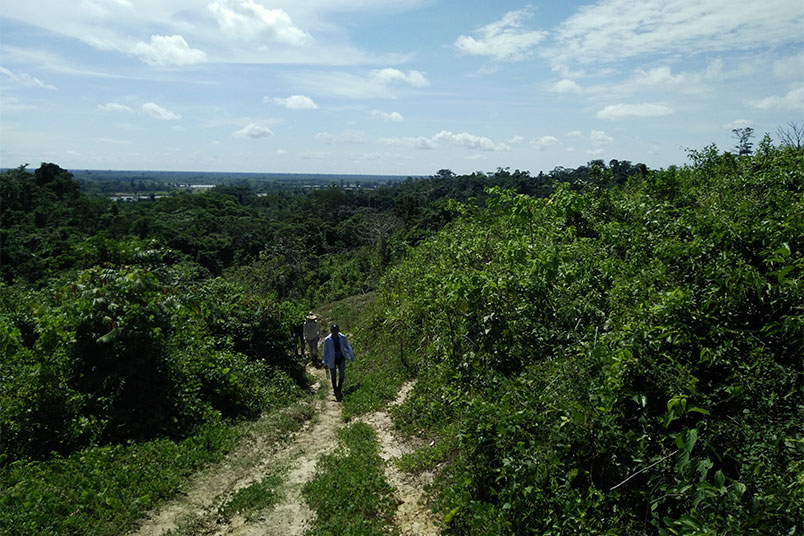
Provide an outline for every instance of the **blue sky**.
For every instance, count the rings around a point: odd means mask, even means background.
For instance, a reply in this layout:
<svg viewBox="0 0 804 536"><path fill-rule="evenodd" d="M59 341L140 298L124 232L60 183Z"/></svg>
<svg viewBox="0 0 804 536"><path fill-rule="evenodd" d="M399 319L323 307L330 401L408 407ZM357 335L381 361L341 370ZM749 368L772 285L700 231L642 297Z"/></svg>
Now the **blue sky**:
<svg viewBox="0 0 804 536"><path fill-rule="evenodd" d="M616 0L547 2L399 0L75 0L0 0L0 168L51 161L66 168L430 175L443 167L462 173L507 167L539 173L558 166L575 167L596 158L641 161L655 168L687 162L685 150L715 143L723 150L734 146L731 129L751 126L760 137L793 120L804 124L804 0Z"/></svg>

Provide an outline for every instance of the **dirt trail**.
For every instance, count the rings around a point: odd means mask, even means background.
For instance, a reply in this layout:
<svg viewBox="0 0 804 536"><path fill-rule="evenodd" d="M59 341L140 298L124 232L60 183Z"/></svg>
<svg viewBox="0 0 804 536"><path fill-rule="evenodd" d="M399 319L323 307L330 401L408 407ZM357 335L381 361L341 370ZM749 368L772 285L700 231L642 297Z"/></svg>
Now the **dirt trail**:
<svg viewBox="0 0 804 536"><path fill-rule="evenodd" d="M329 393L325 399L316 401L316 416L291 437L291 442L277 446L268 446L258 435L242 443L222 462L202 471L192 478L188 486L188 492L151 514L131 536L159 536L183 526L184 533L196 535L302 535L313 514L301 496L301 487L312 477L318 457L331 451L336 443L336 433L342 421L340 406ZM264 517L248 521L237 515L227 523L219 519L218 508L225 503L239 490L259 481L278 470L283 472L283 496L281 502L268 511ZM308 372L320 380L325 379L323 370L309 368Z"/></svg>
<svg viewBox="0 0 804 536"><path fill-rule="evenodd" d="M314 517L301 494L302 485L312 479L318 457L332 451L337 443L337 431L342 425L341 408L328 388L327 397L316 401L316 417L291 437L289 442L276 446L269 446L256 434L236 448L224 461L200 472L188 484L188 492L151 514L131 536L161 536L169 531L178 529L177 534L199 536L302 536ZM386 462L386 476L390 484L396 488L399 502L396 521L403 536L434 536L439 534L430 511L425 505L423 487L431 479L429 475L411 476L398 471L391 460L407 451L392 434L392 420L387 412L378 412L359 419L376 427L382 450L381 455ZM282 497L279 503L261 514L248 520L238 515L228 521L222 520L217 512L237 491L261 480L268 474L276 474L278 469L282 475ZM324 371L310 368L308 372L327 385ZM405 384L396 403L401 403L413 384Z"/></svg>
<svg viewBox="0 0 804 536"><path fill-rule="evenodd" d="M426 504L425 486L432 483L434 475L426 472L416 475L402 472L394 465L393 459L413 451L415 444L408 442L402 443L393 435L393 421L388 411L380 411L358 419L374 427L377 432L381 448L380 456L385 460L386 480L397 490L396 494L399 505L394 518L402 536L436 536L440 534L434 515ZM403 385L396 399L390 406L402 404L415 383L411 381Z"/></svg>

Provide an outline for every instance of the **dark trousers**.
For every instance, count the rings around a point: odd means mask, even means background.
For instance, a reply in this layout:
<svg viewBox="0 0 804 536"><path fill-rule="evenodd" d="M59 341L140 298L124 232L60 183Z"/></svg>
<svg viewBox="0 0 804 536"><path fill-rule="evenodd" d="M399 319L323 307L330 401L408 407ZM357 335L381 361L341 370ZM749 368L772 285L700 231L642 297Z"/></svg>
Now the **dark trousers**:
<svg viewBox="0 0 804 536"><path fill-rule="evenodd" d="M330 376L333 388L336 393L340 392L344 381L345 371L346 366L345 359L335 364L335 368L330 368ZM336 372L338 372L338 377L336 381Z"/></svg>

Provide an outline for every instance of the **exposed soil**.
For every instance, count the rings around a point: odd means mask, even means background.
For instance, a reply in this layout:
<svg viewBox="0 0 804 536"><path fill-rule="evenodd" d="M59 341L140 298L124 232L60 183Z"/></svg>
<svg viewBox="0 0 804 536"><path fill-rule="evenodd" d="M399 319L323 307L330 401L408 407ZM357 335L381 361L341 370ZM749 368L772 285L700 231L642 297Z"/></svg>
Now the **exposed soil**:
<svg viewBox="0 0 804 536"><path fill-rule="evenodd" d="M387 411L380 411L358 419L375 427L381 447L380 455L385 461L386 481L395 488L398 504L395 520L402 536L436 536L440 534L433 514L426 504L425 487L433 482L434 475L427 472L415 475L400 471L393 463L394 459L414 450L415 444L411 442L401 442L393 433L393 420ZM391 406L402 404L415 383L407 382L402 388Z"/></svg>
<svg viewBox="0 0 804 536"><path fill-rule="evenodd" d="M314 515L301 495L302 486L312 479L318 457L332 451L337 443L337 431L342 425L341 407L328 389L327 397L316 401L316 416L283 444L270 446L257 433L234 449L224 461L200 472L191 479L186 493L149 515L131 536L160 536L176 528L178 534L228 536L254 535L301 536L310 525ZM440 534L426 505L423 488L431 479L430 475L408 475L398 471L391 460L408 450L392 435L392 421L387 412L378 412L360 419L375 427L382 447L382 456L386 463L386 478L397 490L399 504L396 521L403 536L428 536ZM282 498L278 504L248 519L238 515L226 522L217 512L237 491L278 472L282 475ZM309 368L309 372L325 385L329 384L323 370ZM413 385L406 383L395 403L400 403Z"/></svg>

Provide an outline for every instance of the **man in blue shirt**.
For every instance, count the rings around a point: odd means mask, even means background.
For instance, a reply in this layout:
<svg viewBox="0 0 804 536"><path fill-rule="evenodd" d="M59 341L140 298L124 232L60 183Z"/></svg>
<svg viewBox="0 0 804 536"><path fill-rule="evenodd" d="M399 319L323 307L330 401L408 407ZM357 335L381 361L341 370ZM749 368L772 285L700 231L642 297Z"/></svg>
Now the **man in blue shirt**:
<svg viewBox="0 0 804 536"><path fill-rule="evenodd" d="M323 365L329 369L334 393L336 400L342 401L342 390L347 360L354 362L354 356L352 348L345 335L340 334L338 324L332 324L329 335L325 338L323 345ZM336 369L340 373L336 382Z"/></svg>

